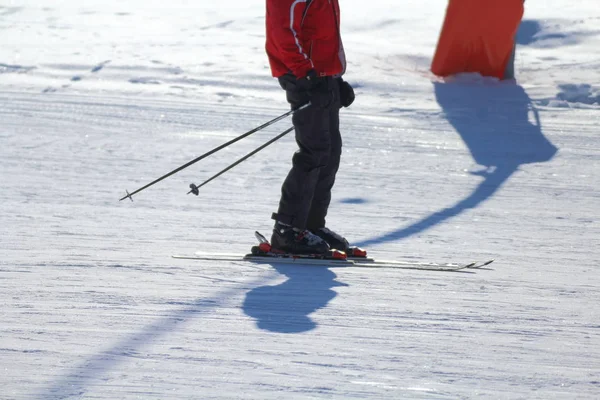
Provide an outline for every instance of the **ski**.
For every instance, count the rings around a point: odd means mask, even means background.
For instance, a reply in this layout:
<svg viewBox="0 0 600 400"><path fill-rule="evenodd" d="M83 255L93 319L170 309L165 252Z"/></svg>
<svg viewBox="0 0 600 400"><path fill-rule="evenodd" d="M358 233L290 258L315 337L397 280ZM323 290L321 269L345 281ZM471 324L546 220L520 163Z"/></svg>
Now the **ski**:
<svg viewBox="0 0 600 400"><path fill-rule="evenodd" d="M244 255L225 253L208 253L198 252L192 256L178 255L172 255L173 258L182 259L216 261L249 262L260 264L267 264L271 263L329 267L379 268L384 269L394 268L399 269L410 269L434 271L458 271L466 269L479 269L491 264L494 260L459 264L453 263L436 263L405 260L381 260L368 257L366 251L357 247L352 247L348 254L334 249L324 254L293 254L274 251L269 242L260 232L254 232L260 245L251 247L251 253Z"/></svg>
<svg viewBox="0 0 600 400"><path fill-rule="evenodd" d="M354 258L341 259L321 258L317 258L309 255L305 256L287 255L261 255L259 256L251 254L242 255L231 253L203 253L199 252L193 255L173 255L172 257L178 259L213 261L248 262L259 264L289 264L307 266L336 267L356 268L391 269L410 269L432 271L457 271L474 268L480 268L484 264L475 262L462 264L446 263L428 263L407 261L391 260L361 260Z"/></svg>
<svg viewBox="0 0 600 400"><path fill-rule="evenodd" d="M348 257L349 260L357 261L362 264L363 263L378 265L404 265L426 267L434 267L432 268L446 267L450 268L455 267L466 266L466 268L475 269L482 268L489 265L495 261L493 260L482 261L462 264L452 263L446 263L424 262L405 260L407 261L393 260L384 260L368 258L364 260L357 258Z"/></svg>

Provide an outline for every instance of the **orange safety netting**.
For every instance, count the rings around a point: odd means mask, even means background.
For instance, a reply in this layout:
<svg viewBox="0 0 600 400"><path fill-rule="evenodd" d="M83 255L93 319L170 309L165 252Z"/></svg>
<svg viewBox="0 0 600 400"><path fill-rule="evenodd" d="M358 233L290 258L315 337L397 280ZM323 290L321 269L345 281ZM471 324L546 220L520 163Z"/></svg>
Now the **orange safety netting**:
<svg viewBox="0 0 600 400"><path fill-rule="evenodd" d="M510 58L516 33L524 12L523 0L450 0L447 8L446 15L430 71L439 76L446 76L464 72L478 72L482 75L496 77L502 80L507 63Z"/></svg>

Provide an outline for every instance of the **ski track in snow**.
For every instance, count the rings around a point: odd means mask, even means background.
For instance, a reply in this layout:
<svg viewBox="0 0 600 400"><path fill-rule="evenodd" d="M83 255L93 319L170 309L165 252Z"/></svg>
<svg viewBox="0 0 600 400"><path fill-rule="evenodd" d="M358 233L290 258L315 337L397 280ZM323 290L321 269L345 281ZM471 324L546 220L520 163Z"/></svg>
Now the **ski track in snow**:
<svg viewBox="0 0 600 400"><path fill-rule="evenodd" d="M41 8L34 1L24 0L19 7L0 7L0 70L0 149L2 187L0 191L0 354L2 399L326 398L495 399L596 398L600 390L600 280L597 269L600 256L600 154L597 56L597 5L592 0L576 3L552 0L554 6L528 5L520 38L516 85L464 77L448 84L433 81L426 71L444 10L426 1L393 18L385 1L345 3L345 45L350 61L348 79L357 85L357 103L342 113L344 152L328 223L378 258L460 262L496 258L490 268L458 273L309 267L170 259L170 254L190 254L197 250L245 253L253 243L254 229L267 234L295 145L290 135L201 189L199 196L187 195L189 183L196 185L290 126L284 120L190 167L121 203L117 199L226 141L287 111L282 92L268 75L263 45L263 6L223 0L219 6L201 3L191 14L185 2L175 1L167 11L156 1L113 6L95 1Z"/></svg>

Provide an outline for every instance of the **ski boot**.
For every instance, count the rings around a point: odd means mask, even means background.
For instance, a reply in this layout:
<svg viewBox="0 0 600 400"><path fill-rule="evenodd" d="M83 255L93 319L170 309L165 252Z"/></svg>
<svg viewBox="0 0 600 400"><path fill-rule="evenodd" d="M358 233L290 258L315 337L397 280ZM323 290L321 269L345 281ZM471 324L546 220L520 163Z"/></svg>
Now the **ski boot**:
<svg viewBox="0 0 600 400"><path fill-rule="evenodd" d="M281 252L295 254L325 254L330 251L330 247L325 240L306 229L302 230L276 221L270 243L272 252Z"/></svg>
<svg viewBox="0 0 600 400"><path fill-rule="evenodd" d="M345 238L333 231L325 227L323 227L313 230L312 229L312 233L319 237L328 243L330 247L346 253L348 257L365 258L367 254L366 251L355 246L350 246L349 242Z"/></svg>

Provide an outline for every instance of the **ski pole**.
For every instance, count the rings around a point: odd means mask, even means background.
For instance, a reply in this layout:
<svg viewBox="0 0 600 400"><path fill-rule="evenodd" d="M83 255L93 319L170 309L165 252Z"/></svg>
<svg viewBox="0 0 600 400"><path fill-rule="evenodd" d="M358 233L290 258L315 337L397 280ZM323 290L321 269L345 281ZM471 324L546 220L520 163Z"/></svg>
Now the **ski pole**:
<svg viewBox="0 0 600 400"><path fill-rule="evenodd" d="M138 189L131 193L126 191L127 195L118 200L121 201L128 198L133 202L132 196L174 174L184 169L218 151L232 144L277 122L297 111L308 107L311 103L307 103L295 109L289 111L237 137L213 149L183 165L173 170L157 179Z"/></svg>
<svg viewBox="0 0 600 400"><path fill-rule="evenodd" d="M196 185L193 183L188 186L192 189L186 194L192 193L199 196L199 188L200 188L216 178L234 167L260 151L281 138L294 129L295 128L291 127L259 147L238 160L221 171L205 181L199 185Z"/></svg>

